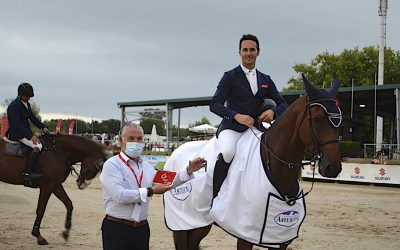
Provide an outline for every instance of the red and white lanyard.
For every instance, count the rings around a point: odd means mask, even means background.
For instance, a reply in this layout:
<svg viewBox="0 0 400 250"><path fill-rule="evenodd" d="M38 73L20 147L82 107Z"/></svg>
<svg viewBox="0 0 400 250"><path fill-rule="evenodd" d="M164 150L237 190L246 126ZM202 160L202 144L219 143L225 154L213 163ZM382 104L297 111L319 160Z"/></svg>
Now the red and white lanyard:
<svg viewBox="0 0 400 250"><path fill-rule="evenodd" d="M129 168L134 175L136 181L139 188L141 188L142 181L143 177L143 173L144 171L141 172L140 179L138 179L137 175L132 167L121 155L120 153L119 155L118 155L122 162L124 162L127 167ZM138 169L140 172L139 168L139 165L137 163Z"/></svg>

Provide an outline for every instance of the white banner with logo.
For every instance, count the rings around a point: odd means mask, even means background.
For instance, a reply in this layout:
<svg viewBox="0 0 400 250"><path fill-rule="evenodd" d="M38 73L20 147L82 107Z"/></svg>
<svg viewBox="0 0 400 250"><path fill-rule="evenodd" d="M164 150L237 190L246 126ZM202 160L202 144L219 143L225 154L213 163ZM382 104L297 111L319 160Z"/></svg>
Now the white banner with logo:
<svg viewBox="0 0 400 250"><path fill-rule="evenodd" d="M400 165L367 164L351 163L342 163L342 170L337 178L326 178L322 176L318 173L318 169L316 169L315 174L315 179L328 179L342 181L351 181L358 182L375 183L396 184L400 184ZM313 167L309 165L304 167L302 171L302 178L312 178L313 174Z"/></svg>

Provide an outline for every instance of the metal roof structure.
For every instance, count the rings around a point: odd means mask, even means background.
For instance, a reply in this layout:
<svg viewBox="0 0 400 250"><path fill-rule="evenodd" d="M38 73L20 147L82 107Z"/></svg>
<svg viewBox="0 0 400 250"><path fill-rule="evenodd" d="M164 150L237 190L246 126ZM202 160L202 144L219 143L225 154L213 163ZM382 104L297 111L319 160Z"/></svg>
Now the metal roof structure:
<svg viewBox="0 0 400 250"><path fill-rule="evenodd" d="M383 85L377 85L350 87L346 87L340 88L337 96L343 113L349 116L358 117L362 115L368 115L373 116L378 115L391 120L398 121L399 117L398 110L396 110L396 105L400 105L396 101L396 93L400 88L400 84L387 84ZM126 113L126 108L131 107L140 107L165 106L167 111L167 141L172 142L172 110L177 109L200 106L208 106L212 96L207 97L182 98L176 99L169 99L151 100L127 102L118 102L117 104L120 109L121 107L121 124L127 122ZM281 93L289 105L306 92L303 90L282 92Z"/></svg>

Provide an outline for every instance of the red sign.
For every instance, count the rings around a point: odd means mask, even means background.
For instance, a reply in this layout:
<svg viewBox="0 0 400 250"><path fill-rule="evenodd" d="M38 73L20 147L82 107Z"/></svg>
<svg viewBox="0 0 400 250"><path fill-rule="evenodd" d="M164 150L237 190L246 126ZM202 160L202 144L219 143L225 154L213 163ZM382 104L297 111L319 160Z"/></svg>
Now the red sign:
<svg viewBox="0 0 400 250"><path fill-rule="evenodd" d="M172 184L173 181L176 175L176 172L162 170L158 170L154 178L153 182L156 183L165 184L169 185Z"/></svg>
<svg viewBox="0 0 400 250"><path fill-rule="evenodd" d="M354 171L358 176L360 173L361 172L359 167L355 167L357 168L354 168Z"/></svg>
<svg viewBox="0 0 400 250"><path fill-rule="evenodd" d="M56 134L60 134L61 133L61 129L62 121L61 119L58 119L56 126L56 130L55 128Z"/></svg>
<svg viewBox="0 0 400 250"><path fill-rule="evenodd" d="M73 134L73 131L75 123L74 120L71 120L69 125L68 132L69 135Z"/></svg>
<svg viewBox="0 0 400 250"><path fill-rule="evenodd" d="M378 171L380 172L380 176L381 174L382 176L386 174L385 171L385 170L386 169L382 168Z"/></svg>

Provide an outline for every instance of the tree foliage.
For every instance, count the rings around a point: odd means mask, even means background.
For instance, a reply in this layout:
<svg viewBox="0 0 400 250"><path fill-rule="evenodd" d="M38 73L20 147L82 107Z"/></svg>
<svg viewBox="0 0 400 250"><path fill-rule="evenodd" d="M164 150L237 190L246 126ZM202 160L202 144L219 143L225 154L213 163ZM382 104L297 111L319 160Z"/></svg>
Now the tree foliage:
<svg viewBox="0 0 400 250"><path fill-rule="evenodd" d="M340 87L350 87L354 78L354 86L360 86L373 85L377 79L378 63L378 48L374 46L369 46L362 49L357 48L351 49L345 49L344 51L337 55L333 53L323 52L312 59L310 64L295 64L293 67L294 71L300 75L297 77L293 77L289 79L289 86L283 91L304 89L300 73L305 73L307 77L314 85L314 86L326 88L330 87L332 81L337 77L340 79ZM396 84L400 83L400 52L387 47L385 51L385 65L384 84Z"/></svg>
<svg viewBox="0 0 400 250"><path fill-rule="evenodd" d="M153 123L156 127L157 133L159 135L165 136L166 135L166 131L165 122L161 120L148 118L146 119L142 119L142 121L140 123L143 129L145 134L151 134Z"/></svg>
<svg viewBox="0 0 400 250"><path fill-rule="evenodd" d="M82 120L70 119L65 119L67 120L62 120L61 133L67 134L68 132L69 125L71 121L75 121L74 128L74 135L77 131L78 134L92 133L97 134L107 133L105 134L118 134L120 126L120 121L118 120L112 119L100 121L86 122ZM51 131L55 131L58 119L54 119L50 120L46 120L43 122Z"/></svg>
<svg viewBox="0 0 400 250"><path fill-rule="evenodd" d="M188 127L193 127L204 124L209 124L209 125L211 124L209 120L207 119L209 118L203 117L201 119L189 124Z"/></svg>

